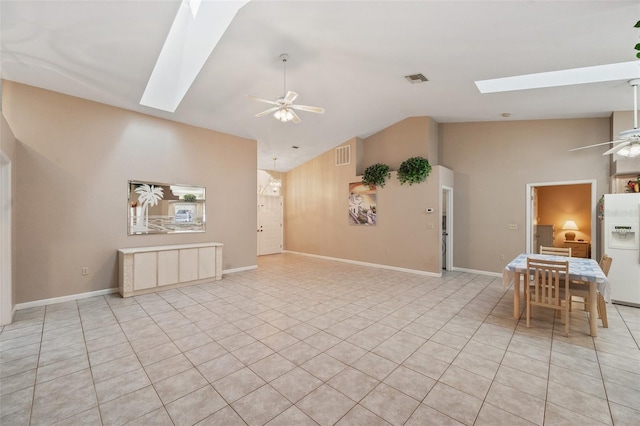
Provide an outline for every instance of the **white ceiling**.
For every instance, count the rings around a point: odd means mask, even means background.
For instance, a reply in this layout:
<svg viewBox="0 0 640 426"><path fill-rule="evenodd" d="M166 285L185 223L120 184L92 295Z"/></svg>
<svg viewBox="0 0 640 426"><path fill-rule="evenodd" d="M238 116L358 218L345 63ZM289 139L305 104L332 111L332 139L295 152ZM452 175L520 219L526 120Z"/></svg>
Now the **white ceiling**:
<svg viewBox="0 0 640 426"><path fill-rule="evenodd" d="M606 117L613 111L633 109L632 91L626 81L622 81L481 95L473 82L477 80L634 60L640 32L632 27L640 18L640 1L269 1L253 0L241 8L174 114L142 106L138 104L181 1L17 1L1 0L1 70L3 78L123 108L251 139L258 140L258 168L273 169L273 157L277 157L276 169L284 172L353 137L365 137L410 116L429 116L440 122L497 121L555 118ZM246 99L247 94L273 100L283 94L283 68L278 56L285 51L291 56L287 64L287 88L300 94L295 103L325 107L325 115L300 112L301 124L282 123L269 116L253 117L270 105ZM422 72L430 82L410 85L403 76ZM500 116L507 111L511 116L506 119Z"/></svg>

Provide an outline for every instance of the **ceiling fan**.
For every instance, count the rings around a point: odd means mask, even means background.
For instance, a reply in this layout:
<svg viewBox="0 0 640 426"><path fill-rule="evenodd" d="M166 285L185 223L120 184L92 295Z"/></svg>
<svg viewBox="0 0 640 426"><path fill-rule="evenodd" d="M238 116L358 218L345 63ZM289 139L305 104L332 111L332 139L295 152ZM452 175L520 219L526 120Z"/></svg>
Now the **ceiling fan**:
<svg viewBox="0 0 640 426"><path fill-rule="evenodd" d="M298 95L296 92L290 91L286 91L286 63L289 58L288 54L284 53L278 58L283 62L284 72L284 96L278 98L274 101L264 99L249 95L247 97L254 100L265 103L275 105L275 106L259 113L254 116L261 117L272 113L277 120L284 122L292 121L298 124L301 120L294 110L318 113L324 113L324 108L311 106L292 104Z"/></svg>
<svg viewBox="0 0 640 426"><path fill-rule="evenodd" d="M626 157L637 157L640 153L640 129L638 129L638 112L637 91L637 87L640 83L640 79L633 79L628 82L633 87L634 95L634 128L620 132L618 140L610 141L572 149L568 151L573 151L595 147L613 143L617 145L603 153L603 155L616 154Z"/></svg>

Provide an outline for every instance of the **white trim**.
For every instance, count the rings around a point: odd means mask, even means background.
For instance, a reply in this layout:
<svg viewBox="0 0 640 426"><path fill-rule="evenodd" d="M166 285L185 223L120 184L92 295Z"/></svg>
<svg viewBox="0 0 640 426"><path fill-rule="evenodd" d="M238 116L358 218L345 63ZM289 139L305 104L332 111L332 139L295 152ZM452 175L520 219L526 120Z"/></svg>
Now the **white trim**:
<svg viewBox="0 0 640 426"><path fill-rule="evenodd" d="M15 309L13 305L12 284L12 217L11 213L12 195L11 191L12 181L12 164L9 158L0 150L0 325L6 325L12 322Z"/></svg>
<svg viewBox="0 0 640 426"><path fill-rule="evenodd" d="M107 289L71 295L39 300L17 304L14 308L13 312L23 309L42 306L87 298L98 296L111 294L120 292L118 288L110 288L112 289ZM232 269L224 270L222 274L227 274L257 269L257 265L253 265L249 266ZM160 291L160 288L156 289Z"/></svg>
<svg viewBox="0 0 640 426"><path fill-rule="evenodd" d="M501 273L493 272L464 268L454 267L452 271L468 273L487 276L497 277L502 278L503 276Z"/></svg>
<svg viewBox="0 0 640 426"><path fill-rule="evenodd" d="M118 293L119 289L117 288L109 288L111 289L106 289L83 293L46 299L44 299L28 302L16 304L15 310L27 309L28 308L43 306L70 301L83 299L97 296L106 295L114 293Z"/></svg>
<svg viewBox="0 0 640 426"><path fill-rule="evenodd" d="M391 266L358 261L347 259L337 258L294 251L284 250L285 253L297 254L299 255L335 261L357 265L364 266L372 267L416 274L418 275L434 277L442 277L442 273L436 273L425 271L404 268Z"/></svg>
<svg viewBox="0 0 640 426"><path fill-rule="evenodd" d="M252 265L243 267L236 268L223 270L223 275L226 274L241 272L258 269L257 268L259 267L256 265Z"/></svg>
<svg viewBox="0 0 640 426"><path fill-rule="evenodd" d="M531 233L533 221L532 216L531 198L532 191L534 187L567 185L590 184L591 186L591 258L596 259L598 246L601 242L597 240L597 230L596 226L597 216L597 179L584 179L586 180L562 181L538 183L526 183L526 201L525 228L526 226L525 252L527 253L531 251L533 242Z"/></svg>

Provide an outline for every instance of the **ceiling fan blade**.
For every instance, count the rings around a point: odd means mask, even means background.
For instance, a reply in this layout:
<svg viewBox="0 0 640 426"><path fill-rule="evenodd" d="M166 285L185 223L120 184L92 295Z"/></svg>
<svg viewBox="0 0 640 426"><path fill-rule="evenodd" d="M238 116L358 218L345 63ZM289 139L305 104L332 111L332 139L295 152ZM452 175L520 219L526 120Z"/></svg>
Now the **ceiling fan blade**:
<svg viewBox="0 0 640 426"><path fill-rule="evenodd" d="M269 114L276 111L281 107L279 106L275 106L277 107L273 107L259 113L254 116L258 117L261 117Z"/></svg>
<svg viewBox="0 0 640 426"><path fill-rule="evenodd" d="M251 95L247 95L247 98L257 101L274 105L281 105L277 102L260 98Z"/></svg>
<svg viewBox="0 0 640 426"><path fill-rule="evenodd" d="M580 150L609 144L614 143L623 142L620 140L613 140L615 141L610 141L581 147L571 149L568 151L576 151Z"/></svg>
<svg viewBox="0 0 640 426"><path fill-rule="evenodd" d="M626 146L631 144L632 142L633 141L629 140L619 144L605 152L602 154L605 155L612 154L618 151L622 148Z"/></svg>
<svg viewBox="0 0 640 426"><path fill-rule="evenodd" d="M293 102L297 97L298 95L297 93L292 91L288 91L284 99L284 102L289 104Z"/></svg>
<svg viewBox="0 0 640 426"><path fill-rule="evenodd" d="M293 116L293 120L292 121L297 124L298 123L302 122L301 121L300 117L294 111L290 109L289 111L290 111Z"/></svg>
<svg viewBox="0 0 640 426"><path fill-rule="evenodd" d="M475 83L481 93L490 93L521 90L601 82L633 79L640 77L640 61L627 62L578 68L554 71L485 80L475 81Z"/></svg>
<svg viewBox="0 0 640 426"><path fill-rule="evenodd" d="M324 108L312 106L298 105L291 105L291 108L298 110L316 113L320 113L321 114L325 112Z"/></svg>

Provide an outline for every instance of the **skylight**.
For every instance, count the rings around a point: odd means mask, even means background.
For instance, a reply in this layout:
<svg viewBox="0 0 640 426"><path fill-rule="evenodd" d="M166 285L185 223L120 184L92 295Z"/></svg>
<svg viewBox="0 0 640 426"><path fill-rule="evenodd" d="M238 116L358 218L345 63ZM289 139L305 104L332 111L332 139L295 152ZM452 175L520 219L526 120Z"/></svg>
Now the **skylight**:
<svg viewBox="0 0 640 426"><path fill-rule="evenodd" d="M475 83L481 93L490 93L570 85L640 78L640 61L633 61L628 62L547 72L477 81Z"/></svg>
<svg viewBox="0 0 640 426"><path fill-rule="evenodd" d="M212 1L188 0L181 3L140 102L141 105L170 112L174 112L238 11L249 0L219 1Z"/></svg>

